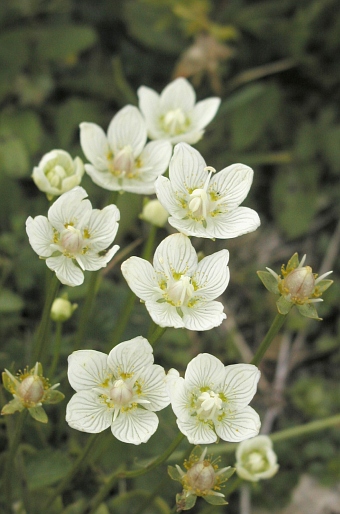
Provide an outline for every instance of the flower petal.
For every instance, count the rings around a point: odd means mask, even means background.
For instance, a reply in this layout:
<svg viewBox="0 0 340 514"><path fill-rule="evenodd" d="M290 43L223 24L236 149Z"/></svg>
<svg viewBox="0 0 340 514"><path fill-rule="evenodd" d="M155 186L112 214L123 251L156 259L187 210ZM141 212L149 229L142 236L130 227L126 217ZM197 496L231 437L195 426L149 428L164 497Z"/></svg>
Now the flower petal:
<svg viewBox="0 0 340 514"><path fill-rule="evenodd" d="M63 194L53 203L48 212L48 218L53 227L55 228L60 232L64 230L66 225L71 225L80 230L85 225L86 225L90 217L92 209L91 203L88 199L84 199L88 196L86 190L79 186Z"/></svg>
<svg viewBox="0 0 340 514"><path fill-rule="evenodd" d="M259 416L256 411L249 406L241 411L232 412L230 416L227 415L221 419L215 420L215 429L218 436L225 441L232 442L238 442L256 436L259 432L261 424Z"/></svg>
<svg viewBox="0 0 340 514"><path fill-rule="evenodd" d="M221 102L221 99L216 97L212 97L199 102L195 106L191 117L192 121L192 127L195 127L197 129L204 129L211 121L215 116Z"/></svg>
<svg viewBox="0 0 340 514"><path fill-rule="evenodd" d="M157 415L154 413L140 408L137 408L121 412L112 424L111 429L114 436L119 440L123 442L138 445L147 442L157 429L159 421Z"/></svg>
<svg viewBox="0 0 340 514"><path fill-rule="evenodd" d="M133 256L123 262L121 267L122 273L130 288L138 297L144 301L151 300L156 300L162 297L162 293L159 287L155 271L152 265L144 259Z"/></svg>
<svg viewBox="0 0 340 514"><path fill-rule="evenodd" d="M233 409L242 409L249 404L256 392L259 379L261 374L257 367L251 364L236 364L227 366L225 368L224 393L227 398L228 406Z"/></svg>
<svg viewBox="0 0 340 514"><path fill-rule="evenodd" d="M203 188L209 173L205 170L206 164L202 156L196 149L185 143L178 143L174 149L174 153L169 166L169 176L172 187L174 191L182 193L187 197L193 190Z"/></svg>
<svg viewBox="0 0 340 514"><path fill-rule="evenodd" d="M160 114L159 110L160 104L160 96L152 89L144 86L140 86L137 92L139 99L139 107L146 121L147 126L148 134L151 139L160 139L162 136L162 132L159 128L159 122Z"/></svg>
<svg viewBox="0 0 340 514"><path fill-rule="evenodd" d="M135 374L144 368L149 367L153 364L154 361L152 348L149 342L143 336L138 336L130 340L126 341L119 344L112 349L108 356L108 365L117 378L123 374Z"/></svg>
<svg viewBox="0 0 340 514"><path fill-rule="evenodd" d="M147 181L156 180L157 177L165 172L168 167L172 153L172 145L167 141L154 141L148 143L140 155L139 158L141 170L140 171L141 179L144 180L147 178ZM144 168L148 171L143 171Z"/></svg>
<svg viewBox="0 0 340 514"><path fill-rule="evenodd" d="M189 362L185 375L185 381L188 388L198 387L196 388L208 387L212 390L223 384L225 375L225 367L219 359L212 355L205 353L203 353L198 355Z"/></svg>
<svg viewBox="0 0 340 514"><path fill-rule="evenodd" d="M219 192L219 194L223 199L226 204L229 212L239 206L247 196L253 180L253 170L249 167L243 164L238 163L230 166L224 169L215 175L213 177L210 183L209 189Z"/></svg>
<svg viewBox="0 0 340 514"><path fill-rule="evenodd" d="M108 263L119 249L119 245L115 245L102 255L90 250L86 254L82 255L77 255L76 259L78 263L83 270L96 271L102 268L107 266Z"/></svg>
<svg viewBox="0 0 340 514"><path fill-rule="evenodd" d="M109 171L101 171L89 164L85 164L85 169L86 173L90 176L93 182L104 189L114 191L118 191L122 190L122 186L118 182L118 177L113 176Z"/></svg>
<svg viewBox="0 0 340 514"><path fill-rule="evenodd" d="M129 146L132 148L134 157L138 157L144 148L147 138L146 124L142 116L137 107L131 105L127 105L114 116L108 128L108 141L115 154L124 148L124 147Z"/></svg>
<svg viewBox="0 0 340 514"><path fill-rule="evenodd" d="M177 312L175 307L169 303L165 302L159 303L154 301L148 300L145 305L152 319L155 323L161 327L165 327L184 328L184 324L181 317Z"/></svg>
<svg viewBox="0 0 340 514"><path fill-rule="evenodd" d="M237 207L235 210L229 213L219 215L214 218L214 221L211 225L211 229L208 237L224 239L237 237L255 230L260 226L260 220L256 211L246 207ZM169 223L171 223L169 218Z"/></svg>
<svg viewBox="0 0 340 514"><path fill-rule="evenodd" d="M110 426L112 421L112 412L104 402L103 404L100 400L99 394L91 390L77 392L71 399L66 408L66 422L74 429L89 433L97 433L101 432Z"/></svg>
<svg viewBox="0 0 340 514"><path fill-rule="evenodd" d="M52 255L53 251L50 246L53 242L54 232L53 234L53 229L47 218L44 216L36 216L35 218L29 217L26 221L26 231L31 245L33 249L39 256L44 257L48 257Z"/></svg>
<svg viewBox="0 0 340 514"><path fill-rule="evenodd" d="M140 387L140 397L151 402L147 404L143 404L144 408L151 411L158 411L166 407L170 402L166 389L165 379L166 379L164 368L158 365L152 365L141 372L138 379L138 383Z"/></svg>
<svg viewBox="0 0 340 514"><path fill-rule="evenodd" d="M187 437L190 444L209 444L213 443L217 441L217 435L208 423L201 421L196 417L192 417L190 421L184 421L177 419L177 424L181 432Z"/></svg>
<svg viewBox="0 0 340 514"><path fill-rule="evenodd" d="M110 371L107 363L108 357L105 353L94 350L80 350L72 353L68 358L68 379L72 388L77 392L90 389L101 386L106 379L108 374Z"/></svg>
<svg viewBox="0 0 340 514"><path fill-rule="evenodd" d="M99 170L107 170L108 166L108 158L111 151L105 133L101 127L94 123L84 122L80 124L80 143L83 151L86 157L93 165L93 166Z"/></svg>
<svg viewBox="0 0 340 514"><path fill-rule="evenodd" d="M183 322L186 329L200 331L209 330L220 325L227 316L223 311L224 307L221 302L213 301L196 303L193 307L188 307L182 306L183 315Z"/></svg>
<svg viewBox="0 0 340 514"><path fill-rule="evenodd" d="M118 209L115 205L109 205L101 210L96 209L92 210L91 215L86 228L87 230L91 249L98 252L108 248L115 238L118 228L118 222L120 218L120 213Z"/></svg>
<svg viewBox="0 0 340 514"><path fill-rule="evenodd" d="M176 416L179 420L189 422L192 418L191 414L192 408L191 406L192 396L191 392L188 388L185 381L182 377L174 377L170 376L167 380L167 387L171 402L171 406Z"/></svg>
<svg viewBox="0 0 340 514"><path fill-rule="evenodd" d="M197 285L197 289L195 292L195 296L199 296L204 295L204 298L208 300L213 300L222 294L228 285L230 276L228 266L229 254L228 250L222 250L202 259L198 264L197 268L192 278Z"/></svg>
<svg viewBox="0 0 340 514"><path fill-rule="evenodd" d="M163 273L169 279L174 279L176 275L187 275L191 276L194 272L197 266L197 255L195 250L191 243L189 238L182 234L172 234L164 239L157 248L154 255L153 264L156 271Z"/></svg>
<svg viewBox="0 0 340 514"><path fill-rule="evenodd" d="M72 287L77 286L82 284L84 280L84 275L80 268L74 264L71 258L65 257L64 255L60 255L56 257L50 257L46 259L46 264L51 270L55 271L56 275L58 279L62 284L67 285Z"/></svg>
<svg viewBox="0 0 340 514"><path fill-rule="evenodd" d="M191 84L184 78L181 77L176 79L166 86L163 90L160 96L160 112L165 113L172 110L181 109L185 113L191 112L194 107L196 99L195 91Z"/></svg>
<svg viewBox="0 0 340 514"><path fill-rule="evenodd" d="M179 219L183 218L187 215L187 211L183 208L177 199L169 179L163 176L161 176L156 179L155 184L155 189L158 199L163 206L168 212L174 216Z"/></svg>

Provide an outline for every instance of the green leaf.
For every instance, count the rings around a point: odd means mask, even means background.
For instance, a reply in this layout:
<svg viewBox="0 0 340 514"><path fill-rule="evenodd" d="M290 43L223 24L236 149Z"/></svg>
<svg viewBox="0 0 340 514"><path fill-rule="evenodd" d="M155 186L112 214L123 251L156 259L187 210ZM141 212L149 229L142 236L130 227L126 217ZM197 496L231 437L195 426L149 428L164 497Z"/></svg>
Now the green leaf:
<svg viewBox="0 0 340 514"><path fill-rule="evenodd" d="M306 317L318 320L322 320L322 318L319 318L318 314L314 305L314 303L306 303L302 305L297 305L297 309L301 315Z"/></svg>
<svg viewBox="0 0 340 514"><path fill-rule="evenodd" d="M292 302L288 301L285 297L281 296L277 301L276 303L279 313L284 315L288 313L293 305Z"/></svg>
<svg viewBox="0 0 340 514"><path fill-rule="evenodd" d="M48 422L48 418L47 415L44 410L41 406L37 406L35 407L29 408L28 410L30 414L35 420L40 422L42 423L46 423Z"/></svg>
<svg viewBox="0 0 340 514"><path fill-rule="evenodd" d="M279 294L278 283L277 279L269 272L261 271L257 271L257 274L265 287L269 291L275 294Z"/></svg>
<svg viewBox="0 0 340 514"><path fill-rule="evenodd" d="M202 498L208 503L212 505L224 505L228 504L224 497L222 497L214 495L207 495Z"/></svg>
<svg viewBox="0 0 340 514"><path fill-rule="evenodd" d="M24 303L21 297L17 294L8 289L2 289L0 292L0 313L8 313L21 311L24 307Z"/></svg>
<svg viewBox="0 0 340 514"><path fill-rule="evenodd" d="M15 112L9 111L4 111L1 116L0 121L0 131L6 130L9 135L18 138L24 142L26 148L31 155L35 154L40 148L43 137L43 129L38 115L34 111L29 110L19 111Z"/></svg>
<svg viewBox="0 0 340 514"><path fill-rule="evenodd" d="M43 402L47 404L54 404L58 403L64 399L65 397L65 395L59 391L55 390L50 390L45 393L45 394Z"/></svg>
<svg viewBox="0 0 340 514"><path fill-rule="evenodd" d="M171 479L177 481L182 482L182 477L177 468L173 466L168 466L167 470L169 475Z"/></svg>
<svg viewBox="0 0 340 514"><path fill-rule="evenodd" d="M35 39L37 58L44 60L64 60L76 55L85 50L93 46L97 40L96 32L90 26L71 24L63 24L59 25L45 26L35 29L33 35Z"/></svg>
<svg viewBox="0 0 340 514"><path fill-rule="evenodd" d="M0 166L5 174L12 178L20 178L29 175L30 169L30 165L29 156L24 142L18 138L13 137L11 138L7 138L0 142Z"/></svg>
<svg viewBox="0 0 340 514"><path fill-rule="evenodd" d="M60 451L56 451L49 449L44 449L32 455L29 455L25 458L28 486L31 491L49 486L57 482L65 476L66 476L72 466L71 462L65 454Z"/></svg>

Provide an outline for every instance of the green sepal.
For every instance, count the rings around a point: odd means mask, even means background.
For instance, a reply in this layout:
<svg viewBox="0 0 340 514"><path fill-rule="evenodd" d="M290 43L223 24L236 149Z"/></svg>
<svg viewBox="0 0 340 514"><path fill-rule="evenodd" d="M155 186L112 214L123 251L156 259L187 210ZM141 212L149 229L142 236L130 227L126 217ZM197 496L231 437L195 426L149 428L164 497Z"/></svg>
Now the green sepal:
<svg viewBox="0 0 340 514"><path fill-rule="evenodd" d="M38 375L38 376L43 377L43 368L41 363L39 362L37 367ZM32 373L32 375L35 369L35 367L33 367L31 371Z"/></svg>
<svg viewBox="0 0 340 514"><path fill-rule="evenodd" d="M48 418L46 413L42 407L41 406L38 406L30 408L28 410L31 416L36 420L42 423L46 423L48 422Z"/></svg>
<svg viewBox="0 0 340 514"><path fill-rule="evenodd" d="M177 468L173 466L168 466L167 470L170 477L172 479L176 481L182 482L182 477Z"/></svg>
<svg viewBox="0 0 340 514"><path fill-rule="evenodd" d="M224 497L218 496L211 494L209 494L202 497L208 503L212 505L224 505L228 504Z"/></svg>
<svg viewBox="0 0 340 514"><path fill-rule="evenodd" d="M186 496L186 491L182 491L182 493L178 493L176 496L176 503L178 511L183 510L188 510L194 507L195 503L196 503L197 497L196 495L192 495Z"/></svg>
<svg viewBox="0 0 340 514"><path fill-rule="evenodd" d="M295 269L299 266L299 260L298 253L294 253L294 254L289 260L286 267L286 271L290 271L289 272Z"/></svg>
<svg viewBox="0 0 340 514"><path fill-rule="evenodd" d="M180 307L176 307L176 310L179 316L182 317L183 317L183 312L181 308Z"/></svg>
<svg viewBox="0 0 340 514"><path fill-rule="evenodd" d="M325 279L326 280L322 280L318 283L317 284L315 288L315 292L318 294L320 294L327 290L333 283L334 282L333 280Z"/></svg>
<svg viewBox="0 0 340 514"><path fill-rule="evenodd" d="M323 319L319 317L315 307L313 303L306 303L302 305L297 305L297 309L301 315L309 318L318 320L322 320Z"/></svg>
<svg viewBox="0 0 340 514"><path fill-rule="evenodd" d="M223 473L219 474L217 474L218 483L222 483L229 479L235 472L236 470L237 469L229 466Z"/></svg>
<svg viewBox="0 0 340 514"><path fill-rule="evenodd" d="M282 296L277 300L276 304L278 311L280 314L285 315L289 312L293 304L293 303L289 301L283 296Z"/></svg>
<svg viewBox="0 0 340 514"><path fill-rule="evenodd" d="M155 301L158 303L163 303L167 301L163 298L161 298Z"/></svg>
<svg viewBox="0 0 340 514"><path fill-rule="evenodd" d="M51 389L53 390L48 390L45 394L44 398L43 403L51 404L55 404L60 402L61 401L65 398L65 395L59 391L55 390Z"/></svg>
<svg viewBox="0 0 340 514"><path fill-rule="evenodd" d="M2 408L1 415L10 415L17 411L21 412L25 407L23 405L19 400L15 398L15 399L12 400Z"/></svg>
<svg viewBox="0 0 340 514"><path fill-rule="evenodd" d="M191 452L189 457L189 461L195 462L199 460L203 452L203 450L201 446L200 445L196 445Z"/></svg>
<svg viewBox="0 0 340 514"><path fill-rule="evenodd" d="M6 372L2 372L2 377L3 385L6 390L12 394L15 393L17 385L10 377Z"/></svg>
<svg viewBox="0 0 340 514"><path fill-rule="evenodd" d="M257 274L260 279L267 290L275 294L279 294L278 283L277 279L269 272L263 271L257 271Z"/></svg>

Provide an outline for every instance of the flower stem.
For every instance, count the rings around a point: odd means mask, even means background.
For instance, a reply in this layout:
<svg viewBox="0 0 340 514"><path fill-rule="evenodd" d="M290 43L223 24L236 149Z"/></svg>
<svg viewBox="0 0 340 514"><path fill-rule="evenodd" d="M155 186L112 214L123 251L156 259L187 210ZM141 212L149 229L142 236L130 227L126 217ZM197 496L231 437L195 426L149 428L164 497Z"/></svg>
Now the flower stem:
<svg viewBox="0 0 340 514"><path fill-rule="evenodd" d="M100 285L101 279L101 271L99 270L91 273L90 279L89 283L84 304L81 311L78 326L78 330L76 334L73 347L73 351L79 349L82 345L83 341L88 325L91 310Z"/></svg>
<svg viewBox="0 0 340 514"><path fill-rule="evenodd" d="M154 244L157 231L157 227L155 225L151 225L148 237L145 244L143 249L142 256L141 256L143 259L150 260L152 252L153 252Z"/></svg>
<svg viewBox="0 0 340 514"><path fill-rule="evenodd" d="M74 463L73 466L67 474L55 489L51 495L48 499L44 506L44 512L49 507L62 492L70 487L72 479L74 478L81 466L85 464L88 456L92 449L94 445L97 441L101 433L97 433L91 435L88 439L87 443L82 452L78 457Z"/></svg>
<svg viewBox="0 0 340 514"><path fill-rule="evenodd" d="M16 426L13 437L9 441L9 449L4 468L3 480L3 484L4 494L6 498L8 509L8 513L12 513L12 477L16 475L14 464L14 459L20 443L22 432L28 412L26 408L25 410L21 411L18 417Z"/></svg>
<svg viewBox="0 0 340 514"><path fill-rule="evenodd" d="M269 347L274 338L277 334L282 326L287 316L282 314L278 313L274 319L274 320L266 335L261 343L252 360L251 364L258 366Z"/></svg>
<svg viewBox="0 0 340 514"><path fill-rule="evenodd" d="M155 330L152 332L151 336L148 337L148 340L151 345L154 345L160 338L164 333L166 331L167 327L164 327L156 326Z"/></svg>
<svg viewBox="0 0 340 514"><path fill-rule="evenodd" d="M54 273L52 276L50 271L48 272L47 287L47 291L41 320L36 336L33 349L33 362L36 362L42 360L43 351L50 324L50 314L51 308L59 287L59 281Z"/></svg>
<svg viewBox="0 0 340 514"><path fill-rule="evenodd" d="M158 457L142 468L137 470L125 471L120 468L111 474L104 485L99 490L90 503L88 510L80 511L80 514L84 512L87 514L94 514L101 503L103 502L118 478L135 478L144 475L161 464L166 461L179 445L184 438L184 434L179 433L166 450Z"/></svg>
<svg viewBox="0 0 340 514"><path fill-rule="evenodd" d="M62 327L63 323L61 321L57 321L56 324L56 331L54 345L54 353L53 360L47 375L50 379L52 379L56 371L59 360L61 347L62 333Z"/></svg>

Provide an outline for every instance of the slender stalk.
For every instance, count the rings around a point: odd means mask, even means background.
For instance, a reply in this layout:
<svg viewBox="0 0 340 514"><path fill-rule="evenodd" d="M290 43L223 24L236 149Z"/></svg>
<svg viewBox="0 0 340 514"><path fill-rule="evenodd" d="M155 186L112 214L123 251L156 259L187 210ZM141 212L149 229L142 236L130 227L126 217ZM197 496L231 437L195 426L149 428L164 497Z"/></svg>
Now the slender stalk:
<svg viewBox="0 0 340 514"><path fill-rule="evenodd" d="M141 256L143 259L150 260L153 251L155 239L157 231L157 227L155 225L151 225L148 237L145 244L143 249L142 256Z"/></svg>
<svg viewBox="0 0 340 514"><path fill-rule="evenodd" d="M63 323L61 321L57 321L56 324L56 330L54 344L54 351L53 360L47 375L51 380L56 371L59 360L61 347L62 333L62 327Z"/></svg>
<svg viewBox="0 0 340 514"><path fill-rule="evenodd" d="M106 483L100 488L98 492L95 496L90 503L89 510L85 510L86 514L94 514L99 505L103 502L118 478L135 478L143 475L147 473L157 467L161 464L166 461L179 445L184 438L184 434L179 433L166 450L159 456L147 465L140 469L128 471L124 471L120 469L117 470L110 475Z"/></svg>
<svg viewBox="0 0 340 514"><path fill-rule="evenodd" d="M274 320L266 335L261 343L252 360L251 364L258 366L269 347L274 338L277 334L282 326L287 316L282 314L278 313L274 319Z"/></svg>
<svg viewBox="0 0 340 514"><path fill-rule="evenodd" d="M15 456L19 446L25 421L28 413L27 409L24 409L17 417L17 422L13 436L9 441L9 448L4 469L3 480L3 484L4 494L6 499L8 511L9 514L12 513L12 477L15 476L15 469L14 462Z"/></svg>
<svg viewBox="0 0 340 514"><path fill-rule="evenodd" d="M88 456L93 448L94 445L97 441L101 433L97 433L91 435L88 439L87 443L82 452L78 457L74 463L72 468L64 478L54 490L50 497L48 499L44 506L45 510L53 503L58 496L64 492L64 490L68 489L71 484L72 479L73 479L79 470L81 466L85 464Z"/></svg>
<svg viewBox="0 0 340 514"><path fill-rule="evenodd" d="M47 281L47 288L45 302L42 314L40 325L39 325L35 339L32 355L33 355L33 362L41 361L44 350L44 346L47 336L49 328L50 322L50 312L51 308L59 287L59 281L56 276L54 272L52 276L50 271L48 272L49 278Z"/></svg>
<svg viewBox="0 0 340 514"><path fill-rule="evenodd" d="M150 336L149 336L148 340L151 345L154 345L160 338L164 333L166 331L167 327L163 327L157 326Z"/></svg>
<svg viewBox="0 0 340 514"><path fill-rule="evenodd" d="M88 325L91 310L96 296L99 289L101 278L101 274L100 270L91 273L90 279L89 283L84 304L81 311L80 316L78 327L74 342L73 351L79 349L82 345L83 341Z"/></svg>

